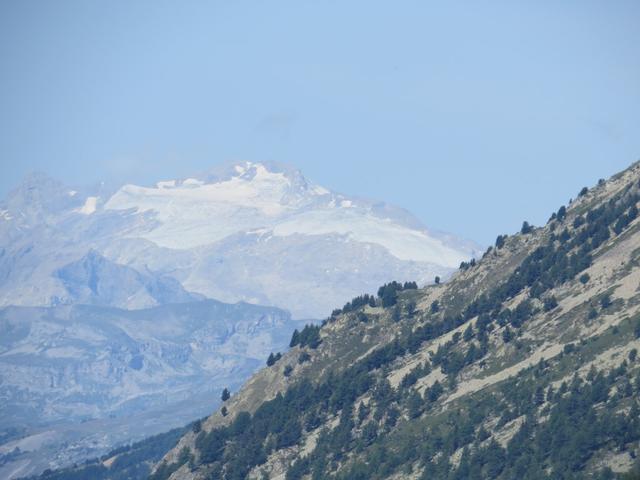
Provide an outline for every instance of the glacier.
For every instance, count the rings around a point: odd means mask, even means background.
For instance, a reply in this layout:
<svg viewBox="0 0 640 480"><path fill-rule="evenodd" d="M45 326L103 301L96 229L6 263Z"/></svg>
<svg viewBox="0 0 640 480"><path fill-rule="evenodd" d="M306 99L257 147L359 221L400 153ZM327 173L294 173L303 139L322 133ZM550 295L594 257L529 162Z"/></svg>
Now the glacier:
<svg viewBox="0 0 640 480"><path fill-rule="evenodd" d="M126 185L70 188L44 176L30 177L0 205L0 305L42 306L77 302L55 272L95 251L117 265L175 280L188 292L231 303L244 302L276 306L290 310L295 318L321 318L357 294L374 291L380 284L393 279L429 284L436 275L445 278L463 261L480 254L481 248L472 242L428 229L406 210L383 203L337 194L306 179L298 170L285 165L241 162L182 179L164 180L150 186ZM132 295L131 304L113 305L126 308L144 307L162 303L161 298L141 303L138 295Z"/></svg>

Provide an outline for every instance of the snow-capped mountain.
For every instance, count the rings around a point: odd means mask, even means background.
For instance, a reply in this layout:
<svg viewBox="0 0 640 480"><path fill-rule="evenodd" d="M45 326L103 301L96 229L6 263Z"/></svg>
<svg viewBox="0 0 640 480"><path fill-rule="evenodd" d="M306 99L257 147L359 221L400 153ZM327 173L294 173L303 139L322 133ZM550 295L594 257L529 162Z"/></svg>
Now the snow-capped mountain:
<svg viewBox="0 0 640 480"><path fill-rule="evenodd" d="M287 308L297 317L320 317L357 294L373 290L382 283L394 279L429 283L435 275L446 276L464 260L478 254L477 245L428 230L407 211L384 204L349 197L332 192L309 181L297 170L286 166L246 162L213 170L191 178L158 182L151 186L124 185L114 189L104 187L71 189L43 176L32 176L0 206L0 305L48 305L69 301L69 288L55 272L95 250L111 261L137 270L175 279L188 291L228 302L243 301Z"/></svg>

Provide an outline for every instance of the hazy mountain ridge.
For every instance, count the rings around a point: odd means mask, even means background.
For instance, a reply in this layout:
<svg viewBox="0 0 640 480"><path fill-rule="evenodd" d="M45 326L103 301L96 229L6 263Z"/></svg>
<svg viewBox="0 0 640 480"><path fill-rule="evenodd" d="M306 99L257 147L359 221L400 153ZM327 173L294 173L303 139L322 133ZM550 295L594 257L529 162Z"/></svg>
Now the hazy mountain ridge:
<svg viewBox="0 0 640 480"><path fill-rule="evenodd" d="M120 265L108 260L96 251L92 250L79 260L66 265L55 271L54 276L61 280L69 296L58 299L56 303L80 304L110 306L124 308L144 308L169 303L182 303L202 299L203 296L187 293L178 281L170 277L163 277L149 273L143 273L126 266Z"/></svg>
<svg viewBox="0 0 640 480"><path fill-rule="evenodd" d="M24 474L102 454L115 443L130 440L178 426L191 418L198 417L219 401L219 391L225 386L237 385L252 373L273 348L286 346L289 331L297 325L287 312L274 308L242 304L232 305L206 300L130 311L100 306L6 307L0 310L0 406L0 422L5 432L14 428L19 435L0 446L0 453L5 454L18 447L24 452L0 470L0 476L11 478L10 472L18 470ZM93 430L79 422L93 422ZM38 436L45 440L30 446ZM170 413L178 408L182 411L179 415Z"/></svg>
<svg viewBox="0 0 640 480"><path fill-rule="evenodd" d="M202 424L202 429L188 433L158 466L155 479L254 478L292 479L439 478L615 478L616 472L630 471L640 450L640 364L637 356L640 345L640 229L637 206L640 196L640 165L636 165L583 193L570 205L557 211L546 226L498 240L481 261L467 264L447 284L397 292L396 305L382 306L388 296L383 289L373 308L370 299L353 305L328 320L313 343L298 343L272 366L257 373L225 404L226 416L217 411Z"/></svg>
<svg viewBox="0 0 640 480"><path fill-rule="evenodd" d="M288 166L255 164L246 162L217 169L192 178L159 182L152 186L125 185L115 188L98 185L92 188L72 189L41 175L32 175L2 203L0 222L0 303L35 306L56 304L68 293L54 273L68 264L79 260L93 250L114 262L147 273L176 279L186 290L231 303L241 301L273 305L288 309L299 319L326 315L336 303L341 303L358 292L372 289L391 276L428 283L437 275L443 277L479 251L473 243L459 240L450 235L430 232L405 210L334 193L306 180L300 172ZM306 291L306 298L300 298L300 291ZM322 284L322 292L314 290Z"/></svg>

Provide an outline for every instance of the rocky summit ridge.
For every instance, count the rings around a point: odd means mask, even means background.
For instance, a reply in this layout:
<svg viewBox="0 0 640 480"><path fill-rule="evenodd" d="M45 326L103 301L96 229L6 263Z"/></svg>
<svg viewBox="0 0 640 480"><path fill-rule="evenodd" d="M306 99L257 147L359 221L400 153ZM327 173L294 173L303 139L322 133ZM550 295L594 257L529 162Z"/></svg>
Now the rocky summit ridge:
<svg viewBox="0 0 640 480"><path fill-rule="evenodd" d="M478 245L427 229L407 211L384 203L360 199L332 192L306 179L298 169L274 164L242 162L183 179L162 181L146 186L127 184L119 186L68 187L41 174L32 174L0 204L0 305L43 306L84 301L83 295L75 299L58 273L94 251L111 262L148 274L172 279L190 293L230 303L241 301L285 308L297 318L319 318L360 291L366 291L391 278L430 283L436 275L446 277L462 262L478 254ZM138 308L164 303L160 297L141 302L141 296L125 291L120 297L132 296L132 305L112 304L117 307ZM172 289L170 297L180 294Z"/></svg>

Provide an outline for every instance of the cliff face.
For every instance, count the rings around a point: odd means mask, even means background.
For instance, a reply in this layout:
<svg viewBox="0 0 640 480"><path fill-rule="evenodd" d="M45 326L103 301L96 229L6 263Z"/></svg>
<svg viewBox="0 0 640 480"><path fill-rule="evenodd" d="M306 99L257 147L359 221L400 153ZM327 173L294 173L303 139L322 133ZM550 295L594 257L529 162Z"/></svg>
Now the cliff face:
<svg viewBox="0 0 640 480"><path fill-rule="evenodd" d="M319 330L307 328L278 362L256 373L224 406L184 436L157 466L154 478L189 479L284 478L462 478L608 478L632 469L639 450L640 346L640 225L638 215L640 168L638 164L582 193L570 205L560 208L543 228L526 228L516 236L500 237L478 262L465 263L449 282L420 289L394 284L381 289L377 298L358 298L330 317Z"/></svg>
<svg viewBox="0 0 640 480"><path fill-rule="evenodd" d="M289 332L300 324L290 319L289 313L276 308L242 304L230 305L209 299L131 311L92 305L45 307L0 307L0 424L3 432L12 430L19 433L12 438L3 438L0 447L0 478L17 478L53 467L70 465L107 452L115 445L137 440L184 424L208 412L219 403L219 391L226 386L234 388L258 368L270 351L287 345Z"/></svg>

